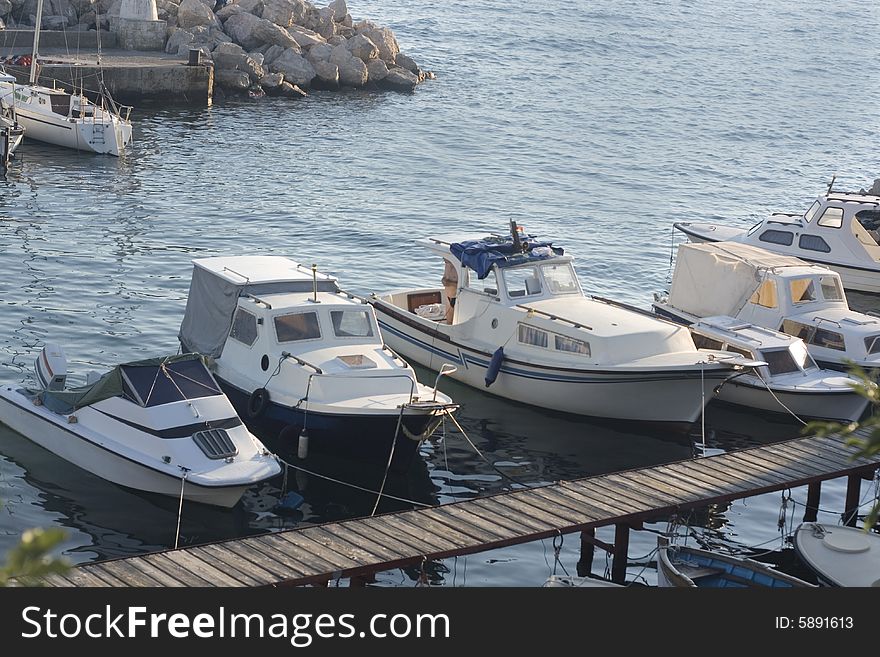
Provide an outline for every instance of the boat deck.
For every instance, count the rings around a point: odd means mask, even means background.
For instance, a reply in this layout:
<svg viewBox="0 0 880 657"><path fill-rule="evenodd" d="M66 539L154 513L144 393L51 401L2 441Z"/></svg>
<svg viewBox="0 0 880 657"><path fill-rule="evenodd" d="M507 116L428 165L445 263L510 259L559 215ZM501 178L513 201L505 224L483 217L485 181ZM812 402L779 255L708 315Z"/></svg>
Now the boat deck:
<svg viewBox="0 0 880 657"><path fill-rule="evenodd" d="M807 437L700 458L529 488L429 508L343 521L79 566L62 575L46 577L49 586L230 586L239 587L320 584L341 577L360 577L433 559L449 558L613 524L620 529L687 510L836 478L848 475L847 509L854 516L861 478L869 478L880 464L880 456L852 459L855 449L838 437ZM622 549L625 575L626 532L615 547Z"/></svg>

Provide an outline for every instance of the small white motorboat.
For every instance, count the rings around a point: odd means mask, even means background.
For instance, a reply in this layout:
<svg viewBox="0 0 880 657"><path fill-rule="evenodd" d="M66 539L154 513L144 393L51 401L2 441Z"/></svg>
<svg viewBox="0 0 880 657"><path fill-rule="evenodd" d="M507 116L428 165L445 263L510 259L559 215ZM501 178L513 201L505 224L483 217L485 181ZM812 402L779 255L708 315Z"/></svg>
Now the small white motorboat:
<svg viewBox="0 0 880 657"><path fill-rule="evenodd" d="M686 546L670 544L666 537L660 536L658 540L657 565L658 587L695 588L776 588L813 587L814 585L785 573L775 570L760 562L747 558Z"/></svg>
<svg viewBox="0 0 880 657"><path fill-rule="evenodd" d="M7 385L0 387L0 420L15 431L62 458L109 481L132 489L179 497L182 489L187 500L223 507L234 506L248 487L280 474L279 462L245 427L199 355L189 354L121 364L102 376L90 375L90 384L66 390L67 365L63 350L57 345L45 345L35 363L38 386L37 390Z"/></svg>
<svg viewBox="0 0 880 657"><path fill-rule="evenodd" d="M796 257L825 266L839 273L847 289L880 293L880 196L867 193L833 193L829 185L829 191L818 199L802 214L775 213L750 228L728 227L705 223L679 222L673 225L694 242L733 241Z"/></svg>
<svg viewBox="0 0 880 657"><path fill-rule="evenodd" d="M383 463L393 456L392 467L398 470L409 468L421 442L432 434L447 413L457 408L448 396L418 382L412 368L385 345L371 305L339 289L336 279L288 259L276 256L213 257L195 260L187 306L179 336L183 348L210 356L218 380L247 419L274 427L282 441L294 444L301 459L312 449L322 449L352 458L371 458Z"/></svg>
<svg viewBox="0 0 880 657"><path fill-rule="evenodd" d="M656 314L688 325L704 317L727 315L741 321L779 331L803 339L810 353L821 368L846 370L852 362L869 371L880 369L880 318L850 309L838 274L830 269L807 263L794 257L776 254L753 246L733 242L687 243L679 245L669 294L655 294L653 306Z"/></svg>
<svg viewBox="0 0 880 657"><path fill-rule="evenodd" d="M739 355L715 350L697 350L687 330L650 314L584 295L572 265L572 257L551 244L520 235L514 224L510 236L480 234L433 237L424 243L442 266L444 285L392 291L370 297L388 344L406 358L435 371L450 364L456 368L449 376L489 393L542 408L600 418L657 423L686 428L698 418L715 387L746 362Z"/></svg>
<svg viewBox="0 0 880 657"><path fill-rule="evenodd" d="M800 525L795 532L794 545L799 558L827 585L845 587L873 587L880 586L880 535L853 527L821 524L816 522L808 522Z"/></svg>
<svg viewBox="0 0 880 657"><path fill-rule="evenodd" d="M868 408L869 400L855 391L853 386L859 383L855 377L835 371L823 370L818 367L801 339L727 316L717 316L702 319L689 326L695 343L700 348L719 349L739 353L747 358L765 363L732 377L718 387L716 397L719 401L765 411L791 414L799 418L847 422L859 420Z"/></svg>

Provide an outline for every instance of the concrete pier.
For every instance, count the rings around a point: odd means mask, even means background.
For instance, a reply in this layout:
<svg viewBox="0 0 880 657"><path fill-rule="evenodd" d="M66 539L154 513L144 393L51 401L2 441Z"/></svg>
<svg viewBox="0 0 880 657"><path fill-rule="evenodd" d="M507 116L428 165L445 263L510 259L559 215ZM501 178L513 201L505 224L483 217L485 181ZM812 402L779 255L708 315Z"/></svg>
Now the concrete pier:
<svg viewBox="0 0 880 657"><path fill-rule="evenodd" d="M160 101L166 104L210 105L213 91L213 67L203 65L189 66L181 56L156 52L122 50L107 46L107 41L116 44L115 35L105 32L101 34L101 68L97 64L96 32L62 32L40 31L40 59L41 65L39 83L69 90L82 88L87 92L97 90L99 77L102 69L105 84L117 102L136 106L146 101ZM31 54L33 33L28 31L9 30L0 32L4 45L0 49L0 53L4 58ZM7 65L6 70L21 81L26 81L29 74L28 66ZM57 46L60 37L67 37L67 46Z"/></svg>

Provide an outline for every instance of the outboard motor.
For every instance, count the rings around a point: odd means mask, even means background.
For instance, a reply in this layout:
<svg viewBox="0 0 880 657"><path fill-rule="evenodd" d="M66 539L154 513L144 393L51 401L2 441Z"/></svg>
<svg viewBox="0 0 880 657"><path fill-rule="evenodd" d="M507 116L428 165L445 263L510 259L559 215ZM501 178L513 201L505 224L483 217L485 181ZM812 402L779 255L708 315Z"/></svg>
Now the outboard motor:
<svg viewBox="0 0 880 657"><path fill-rule="evenodd" d="M67 360L63 349L60 345L52 344L46 344L35 361L35 370L38 383L45 390L60 391L64 389L67 375Z"/></svg>

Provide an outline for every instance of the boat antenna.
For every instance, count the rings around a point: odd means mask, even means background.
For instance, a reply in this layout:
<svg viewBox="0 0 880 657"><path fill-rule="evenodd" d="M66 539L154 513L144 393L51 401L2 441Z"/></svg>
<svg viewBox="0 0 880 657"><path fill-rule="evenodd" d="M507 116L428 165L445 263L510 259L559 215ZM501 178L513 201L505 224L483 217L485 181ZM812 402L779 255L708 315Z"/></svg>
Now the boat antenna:
<svg viewBox="0 0 880 657"><path fill-rule="evenodd" d="M514 248L517 252L522 252L523 249L519 234L518 226L515 220L511 218L510 223L510 229L512 237Z"/></svg>
<svg viewBox="0 0 880 657"><path fill-rule="evenodd" d="M832 188L834 183L836 179L836 174L833 174L827 190L826 195L830 194L832 192Z"/></svg>
<svg viewBox="0 0 880 657"><path fill-rule="evenodd" d="M313 297L312 301L316 303L318 302L317 295L317 281L316 277L317 271L317 265L313 263L311 266L311 269L313 277Z"/></svg>

